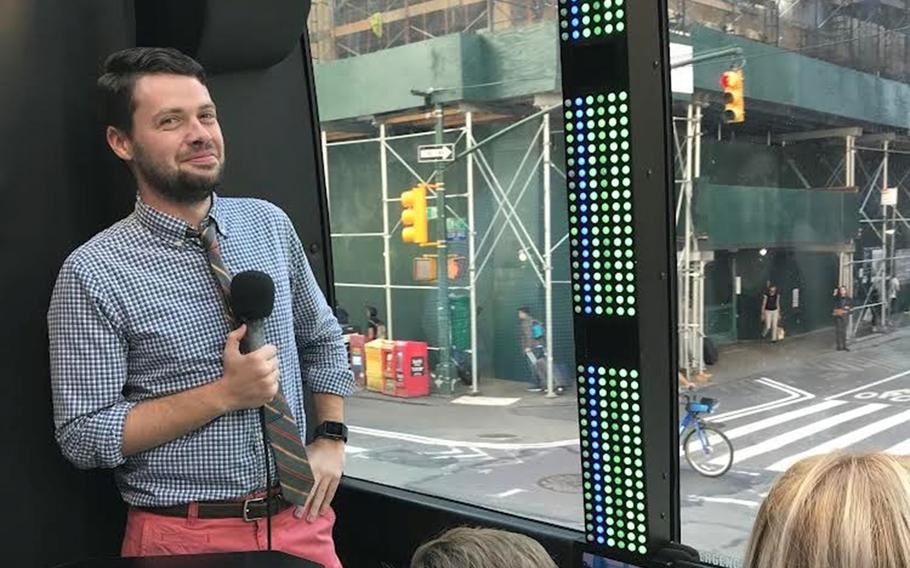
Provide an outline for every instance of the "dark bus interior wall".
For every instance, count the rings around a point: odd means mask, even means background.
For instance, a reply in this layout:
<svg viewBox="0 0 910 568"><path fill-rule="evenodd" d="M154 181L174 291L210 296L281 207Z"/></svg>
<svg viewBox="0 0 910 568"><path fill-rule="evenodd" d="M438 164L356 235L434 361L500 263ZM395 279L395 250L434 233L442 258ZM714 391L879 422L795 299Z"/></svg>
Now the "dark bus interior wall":
<svg viewBox="0 0 910 568"><path fill-rule="evenodd" d="M0 0L0 194L3 198L3 221L0 225L0 258L4 325L0 328L3 413L0 425L6 458L2 478L0 532L3 536L4 566L48 566L89 557L117 555L126 511L108 471L79 471L63 459L54 441L47 347L46 312L56 274L67 254L97 232L130 213L135 197L132 177L107 149L96 113L95 81L104 58L115 50L136 45L170 45L182 48L206 65L230 157L221 194L260 197L278 204L290 215L308 251L317 278L332 300L327 214L323 197L314 88L304 25L309 3L298 0L270 0L268 11L247 0L77 0ZM335 537L346 566L379 566L380 559L403 566L416 545L453 523L511 527L540 538L565 567L569 567L574 533L434 499L411 501L407 494L366 483L346 482L337 496L338 524Z"/></svg>

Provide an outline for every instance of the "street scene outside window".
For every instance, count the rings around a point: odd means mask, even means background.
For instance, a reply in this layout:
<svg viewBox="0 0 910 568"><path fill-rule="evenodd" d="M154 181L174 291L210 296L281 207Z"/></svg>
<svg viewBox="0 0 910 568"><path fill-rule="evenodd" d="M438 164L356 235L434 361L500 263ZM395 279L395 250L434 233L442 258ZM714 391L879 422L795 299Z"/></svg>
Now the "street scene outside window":
<svg viewBox="0 0 910 568"><path fill-rule="evenodd" d="M336 298L359 390L349 401L348 475L581 530L584 526L573 337L565 140L560 84L558 2L554 0L314 1L309 21L331 224ZM903 213L910 205L910 9L904 3L830 0L670 0L669 8L673 122L675 237L677 272L682 540L719 566L739 566L754 518L774 479L801 458L837 450L910 453L910 315L910 221Z"/></svg>

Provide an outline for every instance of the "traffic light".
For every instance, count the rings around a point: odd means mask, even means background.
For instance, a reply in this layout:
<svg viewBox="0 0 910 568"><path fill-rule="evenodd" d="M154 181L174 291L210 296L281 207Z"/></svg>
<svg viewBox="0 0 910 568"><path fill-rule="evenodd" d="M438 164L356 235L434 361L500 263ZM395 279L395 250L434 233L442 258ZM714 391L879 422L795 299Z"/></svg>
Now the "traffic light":
<svg viewBox="0 0 910 568"><path fill-rule="evenodd" d="M725 109L723 114L725 123L739 123L744 122L745 118L744 101L744 75L742 69L737 69L724 72L721 77L721 86L724 92Z"/></svg>
<svg viewBox="0 0 910 568"><path fill-rule="evenodd" d="M404 226L402 233L402 241L417 244L425 244L428 240L427 199L426 194L427 188L425 184L420 184L401 194L401 203L403 210L401 214L401 221Z"/></svg>

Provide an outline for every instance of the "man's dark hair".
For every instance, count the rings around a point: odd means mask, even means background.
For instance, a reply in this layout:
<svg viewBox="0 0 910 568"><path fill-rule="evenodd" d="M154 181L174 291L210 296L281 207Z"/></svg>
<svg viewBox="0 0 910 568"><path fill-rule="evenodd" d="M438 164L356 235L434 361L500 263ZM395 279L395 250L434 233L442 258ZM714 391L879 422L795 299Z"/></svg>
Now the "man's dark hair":
<svg viewBox="0 0 910 568"><path fill-rule="evenodd" d="M203 67L192 58L173 48L145 47L138 47L121 50L112 54L105 61L102 74L96 82L102 96L102 116L105 125L113 126L129 135L132 131L132 118L135 107L133 93L136 81L144 75L155 74L171 74L195 77L205 86L206 76Z"/></svg>
<svg viewBox="0 0 910 568"><path fill-rule="evenodd" d="M520 313L523 313L529 316L531 315L530 307L526 306L520 306L517 311Z"/></svg>

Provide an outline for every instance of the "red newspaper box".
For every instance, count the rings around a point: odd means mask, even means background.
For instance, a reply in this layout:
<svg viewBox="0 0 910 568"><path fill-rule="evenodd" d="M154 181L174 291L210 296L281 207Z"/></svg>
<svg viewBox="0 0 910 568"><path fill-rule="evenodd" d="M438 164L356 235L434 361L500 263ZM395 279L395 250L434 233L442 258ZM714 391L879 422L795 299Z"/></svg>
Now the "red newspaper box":
<svg viewBox="0 0 910 568"><path fill-rule="evenodd" d="M394 372L392 377L386 376L386 385L383 393L398 397L409 397L428 396L430 380L427 354L428 350L426 342L410 341L396 341L393 350Z"/></svg>

